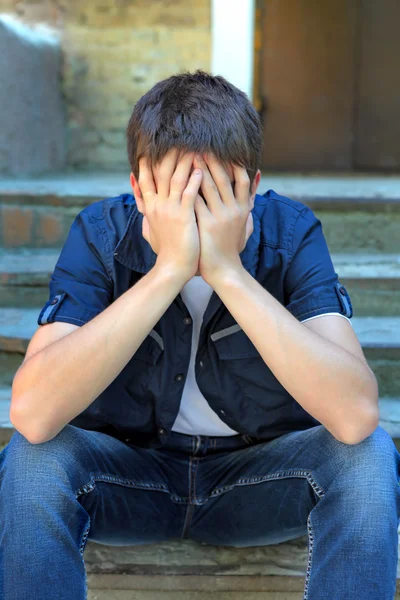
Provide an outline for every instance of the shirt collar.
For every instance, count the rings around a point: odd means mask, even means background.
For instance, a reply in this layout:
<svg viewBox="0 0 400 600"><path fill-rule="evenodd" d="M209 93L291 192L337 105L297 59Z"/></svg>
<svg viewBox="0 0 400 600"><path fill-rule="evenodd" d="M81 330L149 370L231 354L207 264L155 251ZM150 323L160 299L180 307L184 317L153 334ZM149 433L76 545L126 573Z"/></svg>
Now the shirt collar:
<svg viewBox="0 0 400 600"><path fill-rule="evenodd" d="M155 263L158 255L153 251L150 245L142 236L142 224L143 216L138 209L133 195L131 195L134 205L123 234L114 250L114 258L123 265L135 271L145 274L151 270ZM256 194L254 206L252 212L254 229L247 242L246 246L239 256L243 266L253 277L255 277L258 264L261 232L261 226L260 215L265 206L265 197Z"/></svg>

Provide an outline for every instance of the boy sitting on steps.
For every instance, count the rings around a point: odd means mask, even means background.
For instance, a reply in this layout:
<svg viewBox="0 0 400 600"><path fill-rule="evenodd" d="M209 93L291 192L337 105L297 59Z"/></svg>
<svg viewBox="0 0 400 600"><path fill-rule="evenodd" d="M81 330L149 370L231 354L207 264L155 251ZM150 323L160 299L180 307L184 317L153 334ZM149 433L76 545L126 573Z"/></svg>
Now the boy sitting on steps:
<svg viewBox="0 0 400 600"><path fill-rule="evenodd" d="M309 207L271 191L258 195L262 133L258 114L244 93L221 77L200 72L176 75L156 84L136 103L126 131L133 193L101 200L83 209L75 219L50 280L50 294L38 317L39 327L14 378L10 418L17 430L0 456L1 563L0 584L4 599L84 600L87 590L83 553L87 541L120 546L187 538L217 545L252 546L275 544L308 534L309 550L303 598L311 600L389 600L395 596L400 493L398 484L400 457L390 436L378 424L378 388L350 322L353 312L349 294L336 275L320 222ZM16 579L15 563L26 566Z"/></svg>

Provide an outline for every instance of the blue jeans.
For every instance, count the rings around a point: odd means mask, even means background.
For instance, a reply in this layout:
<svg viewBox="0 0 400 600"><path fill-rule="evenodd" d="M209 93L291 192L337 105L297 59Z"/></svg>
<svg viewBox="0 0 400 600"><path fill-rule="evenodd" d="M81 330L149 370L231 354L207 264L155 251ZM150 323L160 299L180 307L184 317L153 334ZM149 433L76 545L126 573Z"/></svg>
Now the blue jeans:
<svg viewBox="0 0 400 600"><path fill-rule="evenodd" d="M395 594L400 504L399 470L400 456L390 436L380 426L360 444L347 445L338 441L322 425L303 431L291 432L269 442L263 442L240 435L231 438L183 435L173 432L164 448L155 450L137 447L104 434L67 425L56 437L42 444L31 444L18 432L14 433L9 443L0 454L0 600L36 599L84 600L88 594L83 554L87 539L98 543L118 546L143 544L179 538L188 538L216 545L244 547L276 544L308 534L309 550L303 600L393 600Z"/></svg>

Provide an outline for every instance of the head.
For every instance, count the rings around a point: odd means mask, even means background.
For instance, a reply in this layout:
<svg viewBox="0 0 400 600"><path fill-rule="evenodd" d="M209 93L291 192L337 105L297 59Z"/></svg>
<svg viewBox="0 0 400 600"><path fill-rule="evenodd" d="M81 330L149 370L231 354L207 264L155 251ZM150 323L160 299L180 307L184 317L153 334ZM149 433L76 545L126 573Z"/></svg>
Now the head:
<svg viewBox="0 0 400 600"><path fill-rule="evenodd" d="M203 71L199 70L194 73L184 73L172 76L155 84L135 105L127 127L127 141L128 157L131 167L131 184L139 210L143 213L143 203L138 183L139 173L139 161L142 156L148 157L151 161L156 188L158 166L167 153L173 148L178 148L182 153L191 151L214 154L226 168L233 184L233 163L246 168L250 179L250 203L253 208L256 191L260 178L260 167L262 144L262 127L258 113L245 94L221 76L213 76Z"/></svg>

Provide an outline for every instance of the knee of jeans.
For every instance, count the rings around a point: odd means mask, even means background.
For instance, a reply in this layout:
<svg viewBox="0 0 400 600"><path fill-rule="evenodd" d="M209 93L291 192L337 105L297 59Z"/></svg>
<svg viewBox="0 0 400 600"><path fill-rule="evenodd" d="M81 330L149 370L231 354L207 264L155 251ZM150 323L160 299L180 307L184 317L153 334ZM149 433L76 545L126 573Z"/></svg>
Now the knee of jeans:
<svg viewBox="0 0 400 600"><path fill-rule="evenodd" d="M379 425L369 436L357 444L347 445L338 442L337 450L339 454L343 470L353 482L355 489L358 483L361 488L363 483L368 485L371 494L373 489L375 489L380 492L391 489L394 486L399 494L400 455L390 435ZM367 489L367 485L363 486Z"/></svg>
<svg viewBox="0 0 400 600"><path fill-rule="evenodd" d="M369 463L372 461L377 464L388 464L397 462L400 456L392 438L387 431L380 426L378 426L370 435L360 442L358 444L348 445L347 448L351 448L351 452L354 456L356 460L362 461L363 460Z"/></svg>
<svg viewBox="0 0 400 600"><path fill-rule="evenodd" d="M13 434L7 446L3 451L4 455L0 464L0 471L2 478L9 474L19 482L29 479L31 485L40 484L43 478L48 479L56 469L59 474L61 470L67 473L72 470L78 454L78 438L76 428L67 424L58 435L46 442L39 444L32 444L17 429Z"/></svg>

